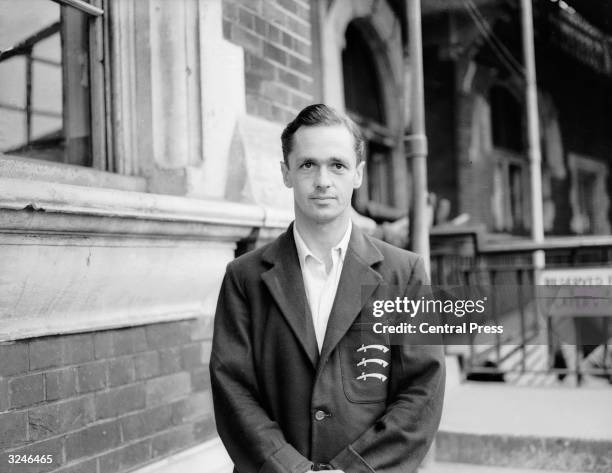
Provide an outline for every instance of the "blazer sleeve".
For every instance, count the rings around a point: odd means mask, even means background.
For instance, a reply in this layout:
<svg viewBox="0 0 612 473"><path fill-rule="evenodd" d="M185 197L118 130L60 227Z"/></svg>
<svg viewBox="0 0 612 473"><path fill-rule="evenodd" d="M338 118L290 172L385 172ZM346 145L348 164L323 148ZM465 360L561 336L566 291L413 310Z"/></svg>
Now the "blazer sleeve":
<svg viewBox="0 0 612 473"><path fill-rule="evenodd" d="M228 265L219 296L215 315L210 370L215 419L219 435L235 465L237 471L241 473L302 473L311 469L312 463L287 442L278 424L271 419L263 407L260 401L253 360L250 333L251 318L248 301L230 264Z"/></svg>
<svg viewBox="0 0 612 473"><path fill-rule="evenodd" d="M333 467L350 473L394 472L409 473L416 472L432 443L440 421L443 401L445 382L445 370L443 345L399 345L392 347L394 354L392 376L394 387L385 412L374 424L352 443L345 448L330 462ZM420 258L413 268L408 290L425 286L429 284L422 260Z"/></svg>

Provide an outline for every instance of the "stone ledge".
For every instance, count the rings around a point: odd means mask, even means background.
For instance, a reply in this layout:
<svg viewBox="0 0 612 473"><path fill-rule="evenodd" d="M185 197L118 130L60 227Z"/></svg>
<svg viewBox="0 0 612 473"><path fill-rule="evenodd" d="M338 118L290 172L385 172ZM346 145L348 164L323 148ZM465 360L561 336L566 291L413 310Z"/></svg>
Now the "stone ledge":
<svg viewBox="0 0 612 473"><path fill-rule="evenodd" d="M36 233L0 233L0 341L138 325L174 320L209 316L213 314L219 288L227 263L234 258L235 242L230 234L223 242L180 238L158 237L67 235Z"/></svg>
<svg viewBox="0 0 612 473"><path fill-rule="evenodd" d="M151 221L218 224L258 227L265 225L266 209L260 206L222 201L198 199L147 193L78 186L20 179L0 178L0 187L3 191L0 201L0 209L11 210L36 211L55 214L124 218Z"/></svg>
<svg viewBox="0 0 612 473"><path fill-rule="evenodd" d="M69 185L18 179L0 178L0 276L0 341L136 325L212 315L226 264L233 259L237 242L250 237L256 229L275 234L283 230L293 217L286 212L253 205Z"/></svg>

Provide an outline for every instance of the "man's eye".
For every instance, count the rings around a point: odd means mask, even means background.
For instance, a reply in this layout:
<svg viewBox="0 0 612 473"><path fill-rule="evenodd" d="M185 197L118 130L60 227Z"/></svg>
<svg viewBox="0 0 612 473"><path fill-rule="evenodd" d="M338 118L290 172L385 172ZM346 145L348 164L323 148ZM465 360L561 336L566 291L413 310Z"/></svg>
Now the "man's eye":
<svg viewBox="0 0 612 473"><path fill-rule="evenodd" d="M344 165L341 163L334 163L334 168L338 170L344 169Z"/></svg>
<svg viewBox="0 0 612 473"><path fill-rule="evenodd" d="M312 163L308 162L302 164L302 167L306 169L310 169L312 167Z"/></svg>

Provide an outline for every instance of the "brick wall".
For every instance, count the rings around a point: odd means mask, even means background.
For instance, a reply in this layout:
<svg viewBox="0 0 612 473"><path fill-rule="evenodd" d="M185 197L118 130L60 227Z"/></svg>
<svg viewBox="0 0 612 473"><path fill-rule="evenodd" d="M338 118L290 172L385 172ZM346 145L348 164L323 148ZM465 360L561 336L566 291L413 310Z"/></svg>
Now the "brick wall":
<svg viewBox="0 0 612 473"><path fill-rule="evenodd" d="M5 473L47 472L62 473L103 473L120 472L158 459L201 442L215 435L207 365L210 353L211 323L192 320L116 330L40 338L0 345L0 472ZM53 464L9 465L9 455L53 455Z"/></svg>
<svg viewBox="0 0 612 473"><path fill-rule="evenodd" d="M310 2L303 0L223 0L223 32L226 39L244 48L246 97L247 113L282 123L290 121L299 110L313 101L313 84L314 74L310 14Z"/></svg>

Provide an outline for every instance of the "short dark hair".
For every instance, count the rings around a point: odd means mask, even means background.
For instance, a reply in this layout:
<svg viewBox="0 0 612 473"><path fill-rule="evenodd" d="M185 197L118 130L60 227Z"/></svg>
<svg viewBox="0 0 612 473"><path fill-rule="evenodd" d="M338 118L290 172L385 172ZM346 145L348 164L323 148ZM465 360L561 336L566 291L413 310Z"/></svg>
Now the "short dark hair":
<svg viewBox="0 0 612 473"><path fill-rule="evenodd" d="M342 125L346 127L354 138L354 148L358 163L364 160L365 156L365 143L363 135L361 131L354 121L344 114L324 104L314 104L306 107L298 113L294 120L286 126L281 135L281 142L284 161L287 166L289 165L288 157L293 147L293 136L301 126L331 126Z"/></svg>

